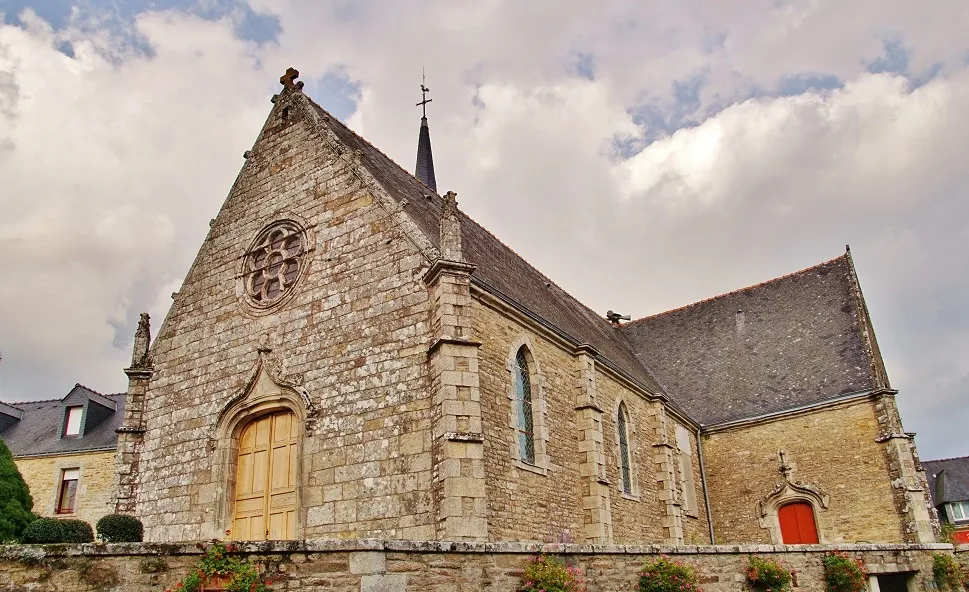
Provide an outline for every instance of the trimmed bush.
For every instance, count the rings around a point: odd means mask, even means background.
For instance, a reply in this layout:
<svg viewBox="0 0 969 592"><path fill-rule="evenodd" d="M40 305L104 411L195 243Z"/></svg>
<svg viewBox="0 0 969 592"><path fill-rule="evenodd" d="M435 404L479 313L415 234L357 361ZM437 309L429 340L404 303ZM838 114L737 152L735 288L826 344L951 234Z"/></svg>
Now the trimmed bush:
<svg viewBox="0 0 969 592"><path fill-rule="evenodd" d="M143 539L143 526L139 519L132 516L120 514L110 514L99 519L96 525L97 532L99 539L109 542L141 542Z"/></svg>
<svg viewBox="0 0 969 592"><path fill-rule="evenodd" d="M0 543L13 542L21 538L25 528L37 517L32 514L33 501L28 488L17 468L6 444L0 439Z"/></svg>
<svg viewBox="0 0 969 592"><path fill-rule="evenodd" d="M94 533L90 524L82 520L72 519L61 520L64 530L64 543L89 543L94 541Z"/></svg>
<svg viewBox="0 0 969 592"><path fill-rule="evenodd" d="M22 542L30 544L84 543L88 543L94 540L92 527L82 520L62 520L51 518L39 518L30 523L22 535Z"/></svg>
<svg viewBox="0 0 969 592"><path fill-rule="evenodd" d="M63 542L64 534L64 528L61 520L50 518L38 518L29 524L23 532L22 541L29 544L50 544Z"/></svg>

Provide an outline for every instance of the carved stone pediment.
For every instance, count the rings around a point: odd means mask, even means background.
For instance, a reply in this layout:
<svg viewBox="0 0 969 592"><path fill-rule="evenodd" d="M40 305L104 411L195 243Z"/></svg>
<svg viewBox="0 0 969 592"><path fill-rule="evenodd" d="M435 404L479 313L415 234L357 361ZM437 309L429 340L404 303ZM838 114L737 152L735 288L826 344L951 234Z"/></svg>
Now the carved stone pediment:
<svg viewBox="0 0 969 592"><path fill-rule="evenodd" d="M802 482L785 479L785 481L776 485L773 490L761 499L758 503L759 515L763 518L785 503L801 499L806 499L810 501L817 507L828 509L830 496L820 488L811 484Z"/></svg>

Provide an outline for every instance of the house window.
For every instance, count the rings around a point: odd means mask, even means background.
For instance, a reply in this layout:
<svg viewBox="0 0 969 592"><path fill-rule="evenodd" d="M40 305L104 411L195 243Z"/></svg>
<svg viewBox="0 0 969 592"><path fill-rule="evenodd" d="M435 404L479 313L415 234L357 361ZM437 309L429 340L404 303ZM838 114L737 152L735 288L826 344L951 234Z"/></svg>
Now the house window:
<svg viewBox="0 0 969 592"><path fill-rule="evenodd" d="M73 406L67 408L67 418L66 418L64 434L66 436L78 436L80 433L81 419L83 408L82 406Z"/></svg>
<svg viewBox="0 0 969 592"><path fill-rule="evenodd" d="M524 346L519 349L515 359L515 407L517 418L517 435L520 459L530 464L535 464L535 449L532 393L529 368L526 349Z"/></svg>
<svg viewBox="0 0 969 592"><path fill-rule="evenodd" d="M683 509L687 512L692 514L697 512L696 490L693 473L692 450L690 443L690 434L683 426L676 426L676 436L681 484L683 495Z"/></svg>
<svg viewBox="0 0 969 592"><path fill-rule="evenodd" d="M76 499L79 476L79 468L73 468L71 469L63 469L61 472L61 479L56 513L61 514L70 514L76 512Z"/></svg>
<svg viewBox="0 0 969 592"><path fill-rule="evenodd" d="M969 520L969 502L965 501L957 502L950 503L951 515L954 521L964 521Z"/></svg>
<svg viewBox="0 0 969 592"><path fill-rule="evenodd" d="M632 494L632 485L630 461L630 454L628 442L628 419L625 404L620 402L617 419L621 478L622 489L623 493Z"/></svg>

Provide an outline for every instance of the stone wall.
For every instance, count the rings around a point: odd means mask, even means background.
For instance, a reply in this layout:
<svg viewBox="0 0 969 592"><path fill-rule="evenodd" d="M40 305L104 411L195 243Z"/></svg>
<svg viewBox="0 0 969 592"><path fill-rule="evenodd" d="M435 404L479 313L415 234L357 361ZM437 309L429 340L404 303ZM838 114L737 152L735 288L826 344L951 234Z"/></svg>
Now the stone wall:
<svg viewBox="0 0 969 592"><path fill-rule="evenodd" d="M153 375L145 396L145 428L135 512L143 519L149 541L191 540L222 535L230 527L233 492L234 442L247 418L234 427L221 424L232 404L243 412L260 368L271 373L280 393L279 405L292 407L307 426L301 433L297 486L300 511L296 537L361 537L434 539L435 517L432 498L431 403L427 373L428 293L420 278L428 264L392 205L368 180L354 154L336 146L331 131L318 123L318 114L298 92L286 92L279 98L182 286L152 347ZM263 311L246 305L241 278L242 258L261 229L280 219L294 220L306 230L307 247L302 276L287 299ZM272 392L262 392L261 413L271 412Z"/></svg>
<svg viewBox="0 0 969 592"><path fill-rule="evenodd" d="M243 551L272 577L272 590L309 592L466 591L514 592L525 564L538 553L554 554L579 570L587 580L589 592L632 592L637 589L638 571L644 561L664 554L697 568L705 592L733 592L743 589L748 555L774 558L796 573L796 590L823 591L821 559L825 553L836 549L862 560L869 574L910 573L909 591L934 590L931 571L933 553L952 553L952 545L731 546L681 547L636 546L546 545L512 543L466 543L348 540L344 541L294 541L243 545ZM71 592L94 591L157 592L173 586L196 565L202 552L190 544L104 544L75 546L0 546L0 589L39 592Z"/></svg>
<svg viewBox="0 0 969 592"><path fill-rule="evenodd" d="M902 523L893 499L893 488L886 457L885 444L877 442L880 430L874 403L867 398L850 403L704 435L703 441L709 492L717 543L774 543L757 504L785 480L780 470L779 450L784 450L792 472L792 479L818 487L830 496L828 509L815 508L821 543L902 542Z"/></svg>
<svg viewBox="0 0 969 592"><path fill-rule="evenodd" d="M40 516L51 516L80 519L90 523L93 528L98 520L105 515L113 512L113 487L115 455L113 451L71 454L14 459L17 467L27 484L34 502L33 511ZM80 469L76 502L77 511L73 514L55 514L63 469Z"/></svg>

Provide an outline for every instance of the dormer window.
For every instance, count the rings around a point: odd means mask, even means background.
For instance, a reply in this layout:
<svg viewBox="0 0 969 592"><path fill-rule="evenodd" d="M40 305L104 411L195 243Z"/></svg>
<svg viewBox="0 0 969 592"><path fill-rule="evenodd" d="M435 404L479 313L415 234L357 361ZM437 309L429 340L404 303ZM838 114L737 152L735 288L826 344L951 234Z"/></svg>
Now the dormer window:
<svg viewBox="0 0 969 592"><path fill-rule="evenodd" d="M64 436L79 436L80 432L83 406L73 406L67 408L67 416L65 425Z"/></svg>
<svg viewBox="0 0 969 592"><path fill-rule="evenodd" d="M950 508L950 513L953 520L961 522L969 520L969 502L963 501L958 502L953 502L949 504Z"/></svg>

